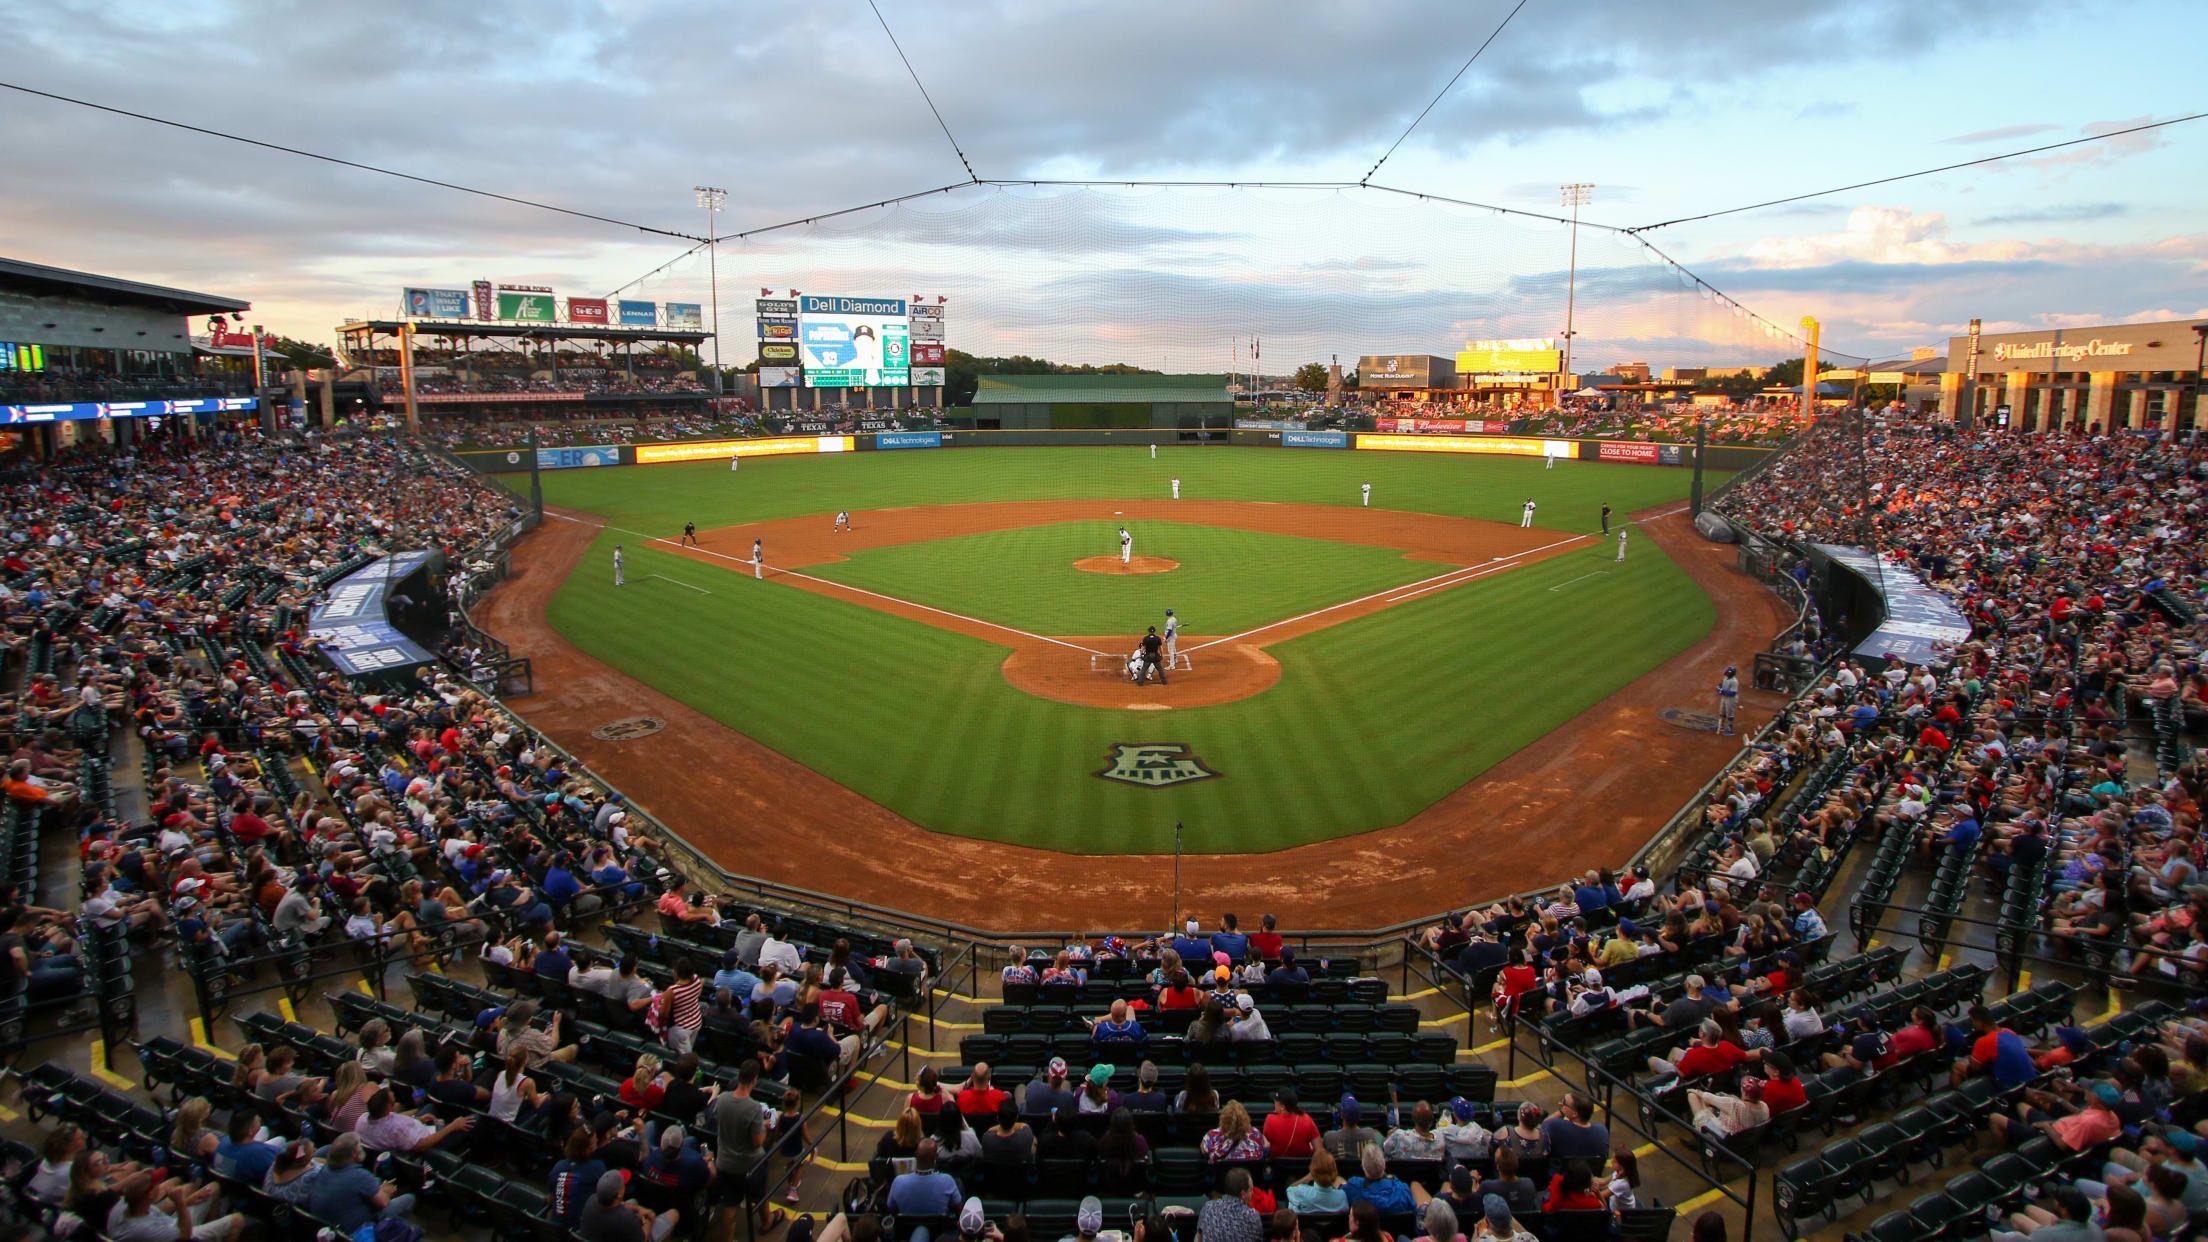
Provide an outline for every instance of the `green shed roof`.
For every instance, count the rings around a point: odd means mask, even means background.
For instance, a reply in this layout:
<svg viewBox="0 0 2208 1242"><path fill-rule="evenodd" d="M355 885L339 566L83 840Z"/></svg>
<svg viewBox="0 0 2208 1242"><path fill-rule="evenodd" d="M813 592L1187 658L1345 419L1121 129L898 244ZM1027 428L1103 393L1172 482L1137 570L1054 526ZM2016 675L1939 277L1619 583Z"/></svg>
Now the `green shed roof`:
<svg viewBox="0 0 2208 1242"><path fill-rule="evenodd" d="M1125 375L1051 374L1033 375L983 376L979 380L973 404L1026 404L1059 402L1092 404L1223 403L1230 401L1224 374L1175 374Z"/></svg>

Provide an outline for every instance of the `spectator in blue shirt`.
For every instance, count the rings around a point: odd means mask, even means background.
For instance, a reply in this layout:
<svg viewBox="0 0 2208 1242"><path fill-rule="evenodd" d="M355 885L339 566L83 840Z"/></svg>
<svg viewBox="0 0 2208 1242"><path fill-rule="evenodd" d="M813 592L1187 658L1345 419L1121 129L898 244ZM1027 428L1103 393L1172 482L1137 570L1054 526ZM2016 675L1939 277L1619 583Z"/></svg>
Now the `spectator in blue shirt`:
<svg viewBox="0 0 2208 1242"><path fill-rule="evenodd" d="M546 932L543 946L534 956L531 963L534 973L564 982L568 980L572 972L572 959L558 931Z"/></svg>
<svg viewBox="0 0 2208 1242"><path fill-rule="evenodd" d="M1597 871L1590 870L1585 873L1582 882L1574 889L1574 899L1582 915L1590 915L1607 907L1612 899L1612 892L1605 888Z"/></svg>
<svg viewBox="0 0 2208 1242"><path fill-rule="evenodd" d="M1227 954L1231 962L1241 962L1248 956L1249 939L1239 931L1237 915L1225 912L1222 916L1221 929L1210 936L1210 944L1213 951Z"/></svg>
<svg viewBox="0 0 2208 1242"><path fill-rule="evenodd" d="M226 1134L215 1149L213 1168L217 1174L250 1186L259 1186L285 1146L281 1143L257 1139L260 1128L259 1115L251 1108L237 1108L231 1115Z"/></svg>
<svg viewBox="0 0 2208 1242"><path fill-rule="evenodd" d="M726 953L712 981L713 988L727 991L741 1003L747 1004L761 983L758 976L742 968L736 951L732 948Z"/></svg>
<svg viewBox="0 0 2208 1242"><path fill-rule="evenodd" d="M1202 963L1210 960L1213 950L1210 941L1202 935L1199 919L1188 918L1182 933L1173 938L1171 946L1184 963L1195 969Z"/></svg>
<svg viewBox="0 0 2208 1242"><path fill-rule="evenodd" d="M926 1218L957 1216L960 1208L959 1185L953 1177L936 1169L940 1146L933 1137L921 1140L915 1153L913 1172L901 1174L892 1180L887 1197L888 1210L902 1217ZM912 1231L911 1242L929 1242L929 1232L925 1225Z"/></svg>
<svg viewBox="0 0 2208 1242"><path fill-rule="evenodd" d="M556 908L564 908L572 915L586 915L599 909L603 903L597 895L584 892L583 886L570 869L571 860L564 852L553 859L547 869L542 887L543 895Z"/></svg>

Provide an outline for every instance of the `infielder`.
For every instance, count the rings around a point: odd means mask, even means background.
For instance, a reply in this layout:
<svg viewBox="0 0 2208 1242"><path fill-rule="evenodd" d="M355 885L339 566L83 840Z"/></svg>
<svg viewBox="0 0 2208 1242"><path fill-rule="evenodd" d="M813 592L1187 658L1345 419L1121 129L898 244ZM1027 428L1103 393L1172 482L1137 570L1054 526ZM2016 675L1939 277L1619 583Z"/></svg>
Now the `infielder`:
<svg viewBox="0 0 2208 1242"><path fill-rule="evenodd" d="M755 538L751 559L754 569L755 580L763 578L763 538Z"/></svg>
<svg viewBox="0 0 2208 1242"><path fill-rule="evenodd" d="M1521 525L1521 529L1530 529L1533 523L1534 514L1536 509L1536 503L1532 498L1528 498L1523 504Z"/></svg>
<svg viewBox="0 0 2208 1242"><path fill-rule="evenodd" d="M1181 481L1176 477L1171 480L1171 486L1172 498L1176 500L1180 499Z"/></svg>
<svg viewBox="0 0 2208 1242"><path fill-rule="evenodd" d="M1132 536L1124 526L1119 529L1119 538L1121 546L1121 561L1123 565L1131 563Z"/></svg>
<svg viewBox="0 0 2208 1242"><path fill-rule="evenodd" d="M1735 715L1739 691L1736 666L1728 666L1717 686L1719 724L1715 730L1722 735L1733 735L1735 731Z"/></svg>
<svg viewBox="0 0 2208 1242"><path fill-rule="evenodd" d="M1369 507L1372 490L1372 486L1369 482L1361 483L1362 507Z"/></svg>
<svg viewBox="0 0 2208 1242"><path fill-rule="evenodd" d="M1165 610L1164 642L1166 655L1166 667L1169 669L1175 665L1177 654L1177 638L1180 624L1173 610L1169 608Z"/></svg>
<svg viewBox="0 0 2208 1242"><path fill-rule="evenodd" d="M852 528L849 511L839 511L836 515L832 533L849 533Z"/></svg>
<svg viewBox="0 0 2208 1242"><path fill-rule="evenodd" d="M696 538L694 522L686 522L683 533L678 545L702 546Z"/></svg>
<svg viewBox="0 0 2208 1242"><path fill-rule="evenodd" d="M624 569L624 557L622 545L616 545L613 554L613 564L615 583L616 587L625 586Z"/></svg>
<svg viewBox="0 0 2208 1242"><path fill-rule="evenodd" d="M1618 548L1615 562L1622 563L1625 559L1630 527L1622 527L1619 531Z"/></svg>

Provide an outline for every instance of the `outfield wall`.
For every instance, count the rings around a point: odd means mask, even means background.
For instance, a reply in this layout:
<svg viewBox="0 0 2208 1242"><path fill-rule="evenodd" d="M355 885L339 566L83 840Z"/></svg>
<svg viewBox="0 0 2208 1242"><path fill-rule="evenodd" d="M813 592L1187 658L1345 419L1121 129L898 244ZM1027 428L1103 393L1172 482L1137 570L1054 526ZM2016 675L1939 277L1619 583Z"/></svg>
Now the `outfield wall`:
<svg viewBox="0 0 2208 1242"><path fill-rule="evenodd" d="M1226 445L1273 448L1517 456L1689 467L1694 457L1693 445L1535 436L1450 435L1281 429L1088 428L1057 430L1056 429L891 431L545 448L535 450L538 469L553 470L837 452L905 451L944 448L1068 446ZM530 468L529 448L461 450L452 455L469 468L487 474L527 472ZM1743 445L1709 445L1704 462L1710 469L1742 471L1768 459L1777 448Z"/></svg>

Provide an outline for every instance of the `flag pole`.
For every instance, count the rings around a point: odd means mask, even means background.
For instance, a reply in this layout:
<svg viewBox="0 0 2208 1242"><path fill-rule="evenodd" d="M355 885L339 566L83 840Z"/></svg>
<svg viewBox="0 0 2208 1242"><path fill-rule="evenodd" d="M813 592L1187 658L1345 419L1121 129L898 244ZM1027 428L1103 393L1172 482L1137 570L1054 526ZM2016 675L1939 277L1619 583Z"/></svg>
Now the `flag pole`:
<svg viewBox="0 0 2208 1242"><path fill-rule="evenodd" d="M1181 925L1180 888L1180 871L1183 827L1180 821L1176 821L1175 828L1173 915L1168 931L1178 931Z"/></svg>

